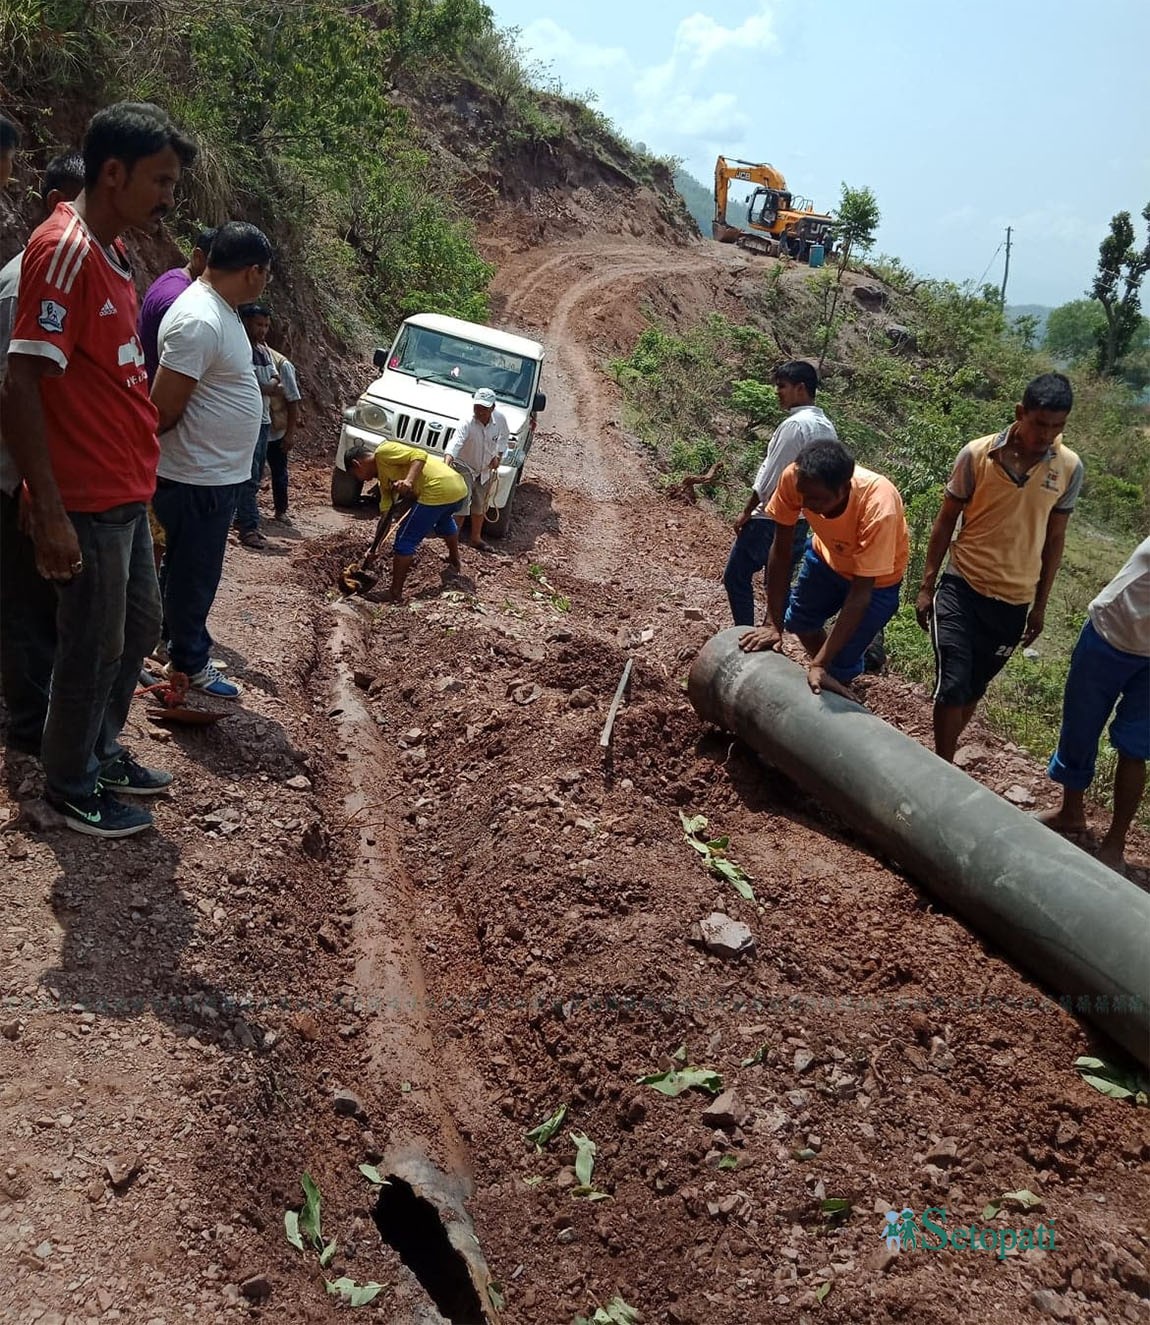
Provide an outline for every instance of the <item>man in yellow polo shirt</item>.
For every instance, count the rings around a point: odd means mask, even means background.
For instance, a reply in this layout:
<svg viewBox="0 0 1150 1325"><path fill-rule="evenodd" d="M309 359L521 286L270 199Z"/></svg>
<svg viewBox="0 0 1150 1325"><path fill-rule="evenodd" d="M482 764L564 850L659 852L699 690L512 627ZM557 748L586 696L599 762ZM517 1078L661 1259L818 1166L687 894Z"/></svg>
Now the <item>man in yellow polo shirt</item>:
<svg viewBox="0 0 1150 1325"><path fill-rule="evenodd" d="M777 526L767 565L767 617L762 626L739 638L743 651L779 650L784 629L798 635L810 659L807 682L816 695L823 688L856 699L846 685L864 670L864 652L897 611L900 585L907 565L909 540L901 496L890 479L856 465L850 452L837 440L812 441L783 472L765 513ZM795 527L802 514L808 519L812 537L788 605L792 545ZM824 627L832 616L837 617L829 635Z"/></svg>
<svg viewBox="0 0 1150 1325"><path fill-rule="evenodd" d="M1060 373L1046 373L1029 382L1010 428L968 443L957 456L930 539L915 613L922 628L930 631L936 659L936 682L933 721L936 753L953 763L958 741L984 692L1020 643L1027 646L1042 632L1046 605L1063 553L1066 527L1082 486L1083 468L1078 456L1062 444L1061 435L1073 404L1072 384ZM936 587L937 576L949 551L949 566Z"/></svg>
<svg viewBox="0 0 1150 1325"><path fill-rule="evenodd" d="M395 441L386 441L374 449L362 444L348 451L344 459L345 469L363 482L378 477L380 489L380 510L386 512L398 496L415 497L415 502L396 534L393 552L392 579L387 598L393 602L401 601L403 588L417 549L427 535L433 533L445 540L449 565L458 573L461 569L457 524L454 518L469 493L464 477L440 459L420 449Z"/></svg>

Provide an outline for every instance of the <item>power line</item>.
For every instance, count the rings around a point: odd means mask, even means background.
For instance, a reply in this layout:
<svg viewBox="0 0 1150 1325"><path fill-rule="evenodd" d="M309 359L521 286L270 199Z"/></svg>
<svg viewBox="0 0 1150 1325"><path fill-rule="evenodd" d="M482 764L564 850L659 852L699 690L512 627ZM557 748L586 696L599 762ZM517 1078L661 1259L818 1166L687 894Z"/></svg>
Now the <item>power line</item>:
<svg viewBox="0 0 1150 1325"><path fill-rule="evenodd" d="M999 244L979 279L977 285L981 286L992 265L993 265L999 253L1002 251L1005 240Z"/></svg>

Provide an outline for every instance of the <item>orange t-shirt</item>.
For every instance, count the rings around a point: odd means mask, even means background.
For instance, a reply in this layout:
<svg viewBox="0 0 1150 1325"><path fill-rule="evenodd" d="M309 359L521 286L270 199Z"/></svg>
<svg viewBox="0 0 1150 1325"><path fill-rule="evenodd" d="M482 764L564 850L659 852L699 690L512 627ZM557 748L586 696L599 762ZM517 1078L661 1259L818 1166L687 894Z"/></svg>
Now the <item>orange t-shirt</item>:
<svg viewBox="0 0 1150 1325"><path fill-rule="evenodd" d="M896 586L904 577L909 555L909 539L901 496L891 480L856 465L851 481L850 497L843 513L832 519L804 509L796 480L796 466L792 463L783 473L766 512L768 517L785 526L793 526L802 514L810 524L815 551L832 570L847 578L864 577L873 578L877 588Z"/></svg>

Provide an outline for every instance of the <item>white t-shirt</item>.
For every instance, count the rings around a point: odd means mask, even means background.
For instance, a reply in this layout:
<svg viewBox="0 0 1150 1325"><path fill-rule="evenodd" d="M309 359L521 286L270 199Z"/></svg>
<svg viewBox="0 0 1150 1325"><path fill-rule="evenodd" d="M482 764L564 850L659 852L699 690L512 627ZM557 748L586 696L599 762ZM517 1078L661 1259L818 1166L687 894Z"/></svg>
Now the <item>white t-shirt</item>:
<svg viewBox="0 0 1150 1325"><path fill-rule="evenodd" d="M252 347L237 312L204 280L197 280L176 300L161 323L158 340L160 366L196 379L197 384L179 421L159 436L161 452L158 477L202 487L240 483L250 478L252 459L263 415L262 397L253 370Z"/></svg>
<svg viewBox="0 0 1150 1325"><path fill-rule="evenodd" d="M453 438L446 448L446 455L458 460L480 478L489 471L493 460L503 455L510 448L510 434L505 416L495 407L488 425L483 425L474 414L460 420Z"/></svg>
<svg viewBox="0 0 1150 1325"><path fill-rule="evenodd" d="M810 442L825 440L838 440L835 428L822 409L812 404L794 406L772 434L765 457L758 471L753 486L760 502L751 518L762 519L767 518L765 509L774 493L783 472Z"/></svg>
<svg viewBox="0 0 1150 1325"><path fill-rule="evenodd" d="M280 384L283 390L285 404L298 403L302 398L298 383L298 379L295 368L291 361L285 358L276 359L272 355L272 360L280 378ZM269 406L269 440L280 440L285 434L284 430L276 431L270 419L270 401Z"/></svg>
<svg viewBox="0 0 1150 1325"><path fill-rule="evenodd" d="M1088 606L1088 615L1094 628L1112 648L1140 657L1150 656L1150 537L1142 541L1115 577Z"/></svg>

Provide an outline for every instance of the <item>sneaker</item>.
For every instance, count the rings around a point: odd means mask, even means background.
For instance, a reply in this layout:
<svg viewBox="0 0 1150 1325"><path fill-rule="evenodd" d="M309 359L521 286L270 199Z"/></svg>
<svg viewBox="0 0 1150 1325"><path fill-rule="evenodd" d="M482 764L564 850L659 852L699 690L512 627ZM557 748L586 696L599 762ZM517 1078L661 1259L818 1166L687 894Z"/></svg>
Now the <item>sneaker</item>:
<svg viewBox="0 0 1150 1325"><path fill-rule="evenodd" d="M238 698L240 691L239 687L225 679L214 665L210 663L195 675L189 677L189 685L194 688L214 697L226 699L233 699Z"/></svg>
<svg viewBox="0 0 1150 1325"><path fill-rule="evenodd" d="M48 803L63 816L66 826L74 831L87 835L104 838L121 838L137 834L153 826L151 813L137 807L124 804L101 788L94 795L75 802L48 794Z"/></svg>
<svg viewBox="0 0 1150 1325"><path fill-rule="evenodd" d="M102 790L122 795L148 796L157 794L167 789L173 781L173 776L166 771L149 769L140 764L130 754L124 753L99 774L99 785Z"/></svg>

